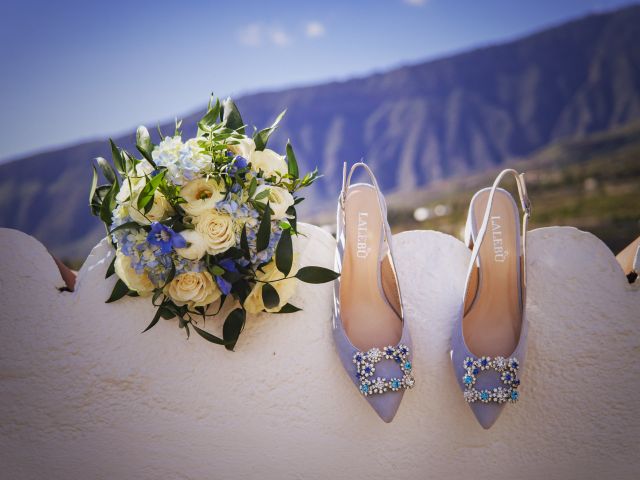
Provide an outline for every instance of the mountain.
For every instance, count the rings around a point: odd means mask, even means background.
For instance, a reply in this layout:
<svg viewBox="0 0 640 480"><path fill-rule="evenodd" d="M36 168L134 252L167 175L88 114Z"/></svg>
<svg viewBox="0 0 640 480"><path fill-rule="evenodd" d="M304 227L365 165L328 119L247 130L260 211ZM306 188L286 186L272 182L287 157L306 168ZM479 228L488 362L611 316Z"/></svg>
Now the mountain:
<svg viewBox="0 0 640 480"><path fill-rule="evenodd" d="M640 5L611 12L592 15L513 41L353 80L244 96L237 101L245 120L262 128L270 123L283 108L289 109L282 126L272 141L278 149L291 137L302 167L309 169L317 165L324 176L312 190L305 201L307 215L332 208L340 183L342 160L353 162L364 157L377 173L384 192L421 190L437 180L490 170L513 159L520 158L561 139L579 139L596 132L606 131L640 118ZM0 165L0 224L32 233L62 258L84 258L89 249L104 232L98 221L89 216L87 205L91 158L108 155L107 142L91 142L55 151L47 152ZM203 111L184 117L185 135L193 134L194 124ZM116 140L123 146L132 147L133 135Z"/></svg>

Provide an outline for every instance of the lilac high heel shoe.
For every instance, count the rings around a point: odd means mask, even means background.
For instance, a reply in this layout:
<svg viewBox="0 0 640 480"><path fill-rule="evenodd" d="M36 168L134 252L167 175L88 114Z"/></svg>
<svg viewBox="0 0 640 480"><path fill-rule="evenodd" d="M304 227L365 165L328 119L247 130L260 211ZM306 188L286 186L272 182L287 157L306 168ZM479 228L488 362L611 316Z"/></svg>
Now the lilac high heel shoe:
<svg viewBox="0 0 640 480"><path fill-rule="evenodd" d="M451 357L456 377L464 396L479 423L487 430L493 425L507 403L515 403L520 397L520 376L525 358L527 335L527 325L525 307L526 291L525 252L527 223L531 213L531 205L527 195L524 175L507 168L499 174L491 188L486 188L476 193L471 201L465 231L465 240L472 252L468 270L465 291L458 320L455 325L452 340ZM512 175L516 180L523 211L522 234L519 230L520 225L518 208L509 192L497 187L506 175Z"/></svg>
<svg viewBox="0 0 640 480"><path fill-rule="evenodd" d="M386 205L375 178L369 167L363 163L354 164L347 177L346 162L343 169L343 183L337 214L337 237L336 270L342 274L335 284L334 299L333 333L337 351L347 373L361 394L385 422L391 422L397 411L405 390L414 386L412 363L412 343L403 313L402 300L391 249L391 234L387 219ZM372 183L359 183L351 185L351 178L356 168L363 168L368 174Z"/></svg>

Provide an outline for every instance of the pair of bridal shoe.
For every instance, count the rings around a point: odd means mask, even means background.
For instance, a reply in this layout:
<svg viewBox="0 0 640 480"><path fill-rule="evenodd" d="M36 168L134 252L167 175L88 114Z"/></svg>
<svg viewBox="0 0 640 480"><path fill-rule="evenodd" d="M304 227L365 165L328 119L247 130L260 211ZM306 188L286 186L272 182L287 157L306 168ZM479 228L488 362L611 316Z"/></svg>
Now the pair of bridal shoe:
<svg viewBox="0 0 640 480"><path fill-rule="evenodd" d="M525 289L525 238L530 207L523 176L510 168L499 173L492 187L477 191L471 202L465 230L465 239L471 253L465 289L451 341L451 360L462 394L480 424L485 428L491 428L506 404L518 401L520 378L526 348ZM383 421L390 422L394 418L406 390L414 387L413 347L404 312L402 298L393 256L392 237L387 218L386 203L371 169L365 163L355 163L348 173L345 163L337 216L337 236L336 269L341 275L334 285L333 333L337 351L347 373L360 392ZM509 193L497 186L509 174L516 179L524 213L521 232L517 206ZM371 183L350 183L354 172L361 167L368 175Z"/></svg>

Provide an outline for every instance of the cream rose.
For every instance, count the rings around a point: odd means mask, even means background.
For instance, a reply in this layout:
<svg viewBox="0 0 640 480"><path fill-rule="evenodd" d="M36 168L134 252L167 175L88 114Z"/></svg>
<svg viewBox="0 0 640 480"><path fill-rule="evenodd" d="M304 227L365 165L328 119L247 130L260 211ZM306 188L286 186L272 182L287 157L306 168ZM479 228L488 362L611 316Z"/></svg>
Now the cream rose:
<svg viewBox="0 0 640 480"><path fill-rule="evenodd" d="M272 308L266 308L263 302L262 295L263 283L257 282L247 297L243 305L245 309L248 313L258 313L264 310L268 312L277 312L283 307L294 294L297 286L297 280L294 278L289 278L282 280L277 280L285 277L277 268L273 258L267 265L262 268L262 273L260 270L256 271L256 278L264 282L270 281L279 296L279 304ZM297 255L294 255L294 261L288 277L292 277L298 272L297 259Z"/></svg>
<svg viewBox="0 0 640 480"><path fill-rule="evenodd" d="M208 179L201 178L190 181L181 188L181 195L187 203L181 205L186 213L192 216L198 216L206 211L215 208L216 203L224 199L224 185L220 182L213 179Z"/></svg>
<svg viewBox="0 0 640 480"><path fill-rule="evenodd" d="M118 276L127 286L131 290L136 291L139 295L144 296L149 295L154 290L154 286L146 274L138 274L131 265L131 259L118 250L114 264L115 271Z"/></svg>
<svg viewBox="0 0 640 480"><path fill-rule="evenodd" d="M199 260L205 255L207 248L207 244L201 234L194 230L185 230L180 232L180 234L187 242L187 247L183 248L177 248L175 249L178 254L183 257L190 260Z"/></svg>
<svg viewBox="0 0 640 480"><path fill-rule="evenodd" d="M205 271L201 272L188 272L177 275L164 289L164 293L170 297L176 305L188 305L190 308L207 306L217 300L221 297L221 292L209 272Z"/></svg>
<svg viewBox="0 0 640 480"><path fill-rule="evenodd" d="M281 219L287 217L286 210L294 204L294 198L287 189L275 186L262 185L256 188L256 196L267 189L270 192L266 198L262 198L258 201L265 205L268 200L270 208L273 210L272 219Z"/></svg>
<svg viewBox="0 0 640 480"><path fill-rule="evenodd" d="M215 211L207 211L195 219L196 223L195 231L201 234L207 246L207 252L212 255L216 255L225 251L236 244L236 230L233 218L229 215Z"/></svg>
<svg viewBox="0 0 640 480"><path fill-rule="evenodd" d="M248 159L250 161L251 165L254 170L262 170L266 176L276 175L281 176L287 174L287 166L284 157L269 149L266 149L262 151L254 151Z"/></svg>

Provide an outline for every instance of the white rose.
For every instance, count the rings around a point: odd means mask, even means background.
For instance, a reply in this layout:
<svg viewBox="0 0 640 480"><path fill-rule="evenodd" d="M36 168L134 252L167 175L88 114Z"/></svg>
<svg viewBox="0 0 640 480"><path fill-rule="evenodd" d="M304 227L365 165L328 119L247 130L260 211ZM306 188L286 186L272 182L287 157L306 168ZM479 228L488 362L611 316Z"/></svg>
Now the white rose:
<svg viewBox="0 0 640 480"><path fill-rule="evenodd" d="M207 248L207 244L201 234L194 230L185 230L180 232L180 234L187 242L188 246L184 248L177 248L175 249L178 254L183 257L190 260L198 260L205 255Z"/></svg>
<svg viewBox="0 0 640 480"><path fill-rule="evenodd" d="M250 161L252 155L255 151L255 144L252 138L248 137L245 137L239 140L238 139L239 144L230 145L229 150L235 154L243 157L248 161Z"/></svg>
<svg viewBox="0 0 640 480"><path fill-rule="evenodd" d="M253 169L257 171L262 170L267 177L274 175L278 175L281 176L287 174L287 166L284 157L269 149L266 149L262 151L254 151L249 159L250 162Z"/></svg>
<svg viewBox="0 0 640 480"><path fill-rule="evenodd" d="M205 271L201 272L188 272L177 275L164 289L164 293L170 297L177 306L188 305L190 308L207 306L217 300L221 297L221 292L209 272Z"/></svg>
<svg viewBox="0 0 640 480"><path fill-rule="evenodd" d="M147 225L155 221L162 221L175 213L174 209L169 203L162 193L157 190L154 193L153 204L149 212L145 214L144 212L138 209L137 204L139 196L146 184L145 177L138 178L134 177L130 177L129 179L124 181L116 197L117 203L125 207L129 216L136 222L143 225Z"/></svg>
<svg viewBox="0 0 640 480"><path fill-rule="evenodd" d="M182 206L186 213L192 216L196 216L200 215L206 211L215 208L216 203L224 199L225 196L223 183L212 179L199 178L191 181L184 185L181 190L181 196L187 201Z"/></svg>
<svg viewBox="0 0 640 480"><path fill-rule="evenodd" d="M268 201L271 209L273 210L272 219L280 219L285 218L287 209L294 204L294 198L287 189L281 187L264 185L259 185L256 190L256 196L261 192L265 190L269 191L268 197L257 200L265 205Z"/></svg>
<svg viewBox="0 0 640 480"><path fill-rule="evenodd" d="M139 295L144 296L149 295L154 290L154 286L146 274L138 274L131 265L131 259L119 251L117 251L114 265L115 271L118 276L127 286L131 290L136 291Z"/></svg>
<svg viewBox="0 0 640 480"><path fill-rule="evenodd" d="M249 313L258 313L264 310L268 312L277 312L283 307L294 294L296 289L297 283L295 278L289 278L282 280L277 280L284 278L284 275L276 268L275 258L262 268L262 273L260 270L256 271L256 278L264 282L270 281L279 296L279 304L272 308L266 308L263 302L262 295L263 283L257 282L243 304L245 310ZM297 255L294 255L294 261L288 277L292 277L298 272L297 259Z"/></svg>
<svg viewBox="0 0 640 480"><path fill-rule="evenodd" d="M236 244L236 230L233 218L229 215L214 210L206 212L196 218L196 231L202 235L207 246L207 252L212 255L224 252Z"/></svg>

